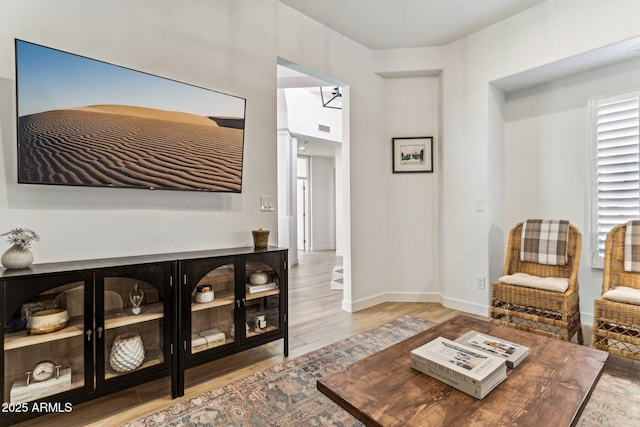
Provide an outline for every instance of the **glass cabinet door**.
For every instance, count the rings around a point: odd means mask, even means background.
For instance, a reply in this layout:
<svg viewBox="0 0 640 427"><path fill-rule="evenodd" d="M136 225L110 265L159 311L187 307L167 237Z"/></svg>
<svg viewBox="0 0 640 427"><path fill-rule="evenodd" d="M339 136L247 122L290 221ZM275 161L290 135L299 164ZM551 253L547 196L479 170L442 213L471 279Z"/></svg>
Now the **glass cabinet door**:
<svg viewBox="0 0 640 427"><path fill-rule="evenodd" d="M110 269L101 272L96 291L102 298L96 298L96 341L99 346L96 359L98 368L97 377L98 387L104 382L152 368L161 369L170 363L167 348L170 344L171 324L169 283L170 268L164 264L152 264Z"/></svg>
<svg viewBox="0 0 640 427"><path fill-rule="evenodd" d="M191 287L187 287L189 293L186 297L189 305L191 318L189 335L190 337L191 355L235 342L236 328L234 317L236 305L235 288L235 267L233 262L229 262L211 269L203 274L194 273Z"/></svg>
<svg viewBox="0 0 640 427"><path fill-rule="evenodd" d="M280 296L280 278L276 270L269 265L261 262L253 261L247 261L245 264L245 319L246 337L250 338L271 332L280 330L281 297Z"/></svg>
<svg viewBox="0 0 640 427"><path fill-rule="evenodd" d="M55 276L47 279L6 280L5 285L5 298L3 310L4 353L3 368L3 402L14 404L42 399L61 393L68 395L83 393L86 385L93 372L86 366L87 348L85 344L88 338L86 332L90 323L86 315L87 278L80 274Z"/></svg>

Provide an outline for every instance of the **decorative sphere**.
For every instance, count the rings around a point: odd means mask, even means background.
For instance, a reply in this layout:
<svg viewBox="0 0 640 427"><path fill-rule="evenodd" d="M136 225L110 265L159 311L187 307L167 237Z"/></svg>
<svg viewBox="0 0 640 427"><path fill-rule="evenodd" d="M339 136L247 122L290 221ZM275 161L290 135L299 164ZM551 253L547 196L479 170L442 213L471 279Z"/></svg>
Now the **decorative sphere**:
<svg viewBox="0 0 640 427"><path fill-rule="evenodd" d="M268 280L268 276L267 273L263 272L255 272L250 275L249 280L251 284L258 285L266 284Z"/></svg>

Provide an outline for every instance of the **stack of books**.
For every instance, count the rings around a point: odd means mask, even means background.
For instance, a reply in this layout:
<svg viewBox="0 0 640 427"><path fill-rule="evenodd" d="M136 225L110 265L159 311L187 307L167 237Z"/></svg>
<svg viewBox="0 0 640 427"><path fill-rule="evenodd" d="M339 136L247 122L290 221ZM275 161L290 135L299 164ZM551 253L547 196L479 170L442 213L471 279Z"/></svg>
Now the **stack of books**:
<svg viewBox="0 0 640 427"><path fill-rule="evenodd" d="M453 387L478 399L482 399L507 378L505 360L497 356L479 351L472 347L441 337L439 337L411 352L411 366L415 369Z"/></svg>
<svg viewBox="0 0 640 427"><path fill-rule="evenodd" d="M214 329L205 330L198 332L192 333L192 350L193 352L205 350L214 347L225 344L226 342L226 338L225 334L216 328L212 328Z"/></svg>
<svg viewBox="0 0 640 427"><path fill-rule="evenodd" d="M269 282L267 283L258 285L250 284L250 283L246 285L247 289L247 292L250 294L272 290L277 288L277 284L274 282Z"/></svg>
<svg viewBox="0 0 640 427"><path fill-rule="evenodd" d="M71 368L66 368L61 370L59 376L41 382L33 381L27 384L25 380L14 382L10 392L10 403L22 403L44 398L52 395L66 391L71 389Z"/></svg>
<svg viewBox="0 0 640 427"><path fill-rule="evenodd" d="M472 330L455 340L455 341L472 347L481 351L495 355L504 359L507 367L512 369L516 367L529 356L529 348L525 346L520 345L488 335L477 332Z"/></svg>

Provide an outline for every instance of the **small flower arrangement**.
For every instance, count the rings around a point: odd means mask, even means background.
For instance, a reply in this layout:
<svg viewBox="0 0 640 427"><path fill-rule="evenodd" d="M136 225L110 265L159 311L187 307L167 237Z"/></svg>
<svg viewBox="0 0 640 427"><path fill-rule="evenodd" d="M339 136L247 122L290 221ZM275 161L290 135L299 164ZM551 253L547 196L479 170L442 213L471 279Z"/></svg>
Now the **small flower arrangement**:
<svg viewBox="0 0 640 427"><path fill-rule="evenodd" d="M8 232L1 234L0 236L8 236L7 241L12 244L18 246L23 249L28 249L33 241L39 241L40 238L37 233L30 229L26 228L16 228Z"/></svg>

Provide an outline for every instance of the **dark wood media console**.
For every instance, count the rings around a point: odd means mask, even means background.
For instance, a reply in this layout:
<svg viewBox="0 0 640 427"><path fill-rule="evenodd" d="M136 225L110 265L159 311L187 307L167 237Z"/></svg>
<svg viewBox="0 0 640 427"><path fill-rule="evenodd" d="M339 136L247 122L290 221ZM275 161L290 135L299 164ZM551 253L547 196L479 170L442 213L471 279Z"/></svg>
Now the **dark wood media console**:
<svg viewBox="0 0 640 427"><path fill-rule="evenodd" d="M9 425L43 414L32 410L34 404L46 403L64 409L68 406L164 376L171 376L171 396L184 396L184 374L188 368L279 339L284 340L284 354L288 356L288 281L287 248L238 248L31 265L29 269L17 270L0 269L0 292L3 297L0 307L3 356L0 360L0 386L3 391L3 410L0 414L0 425Z"/></svg>

